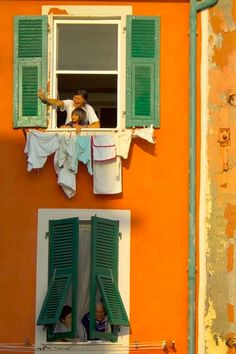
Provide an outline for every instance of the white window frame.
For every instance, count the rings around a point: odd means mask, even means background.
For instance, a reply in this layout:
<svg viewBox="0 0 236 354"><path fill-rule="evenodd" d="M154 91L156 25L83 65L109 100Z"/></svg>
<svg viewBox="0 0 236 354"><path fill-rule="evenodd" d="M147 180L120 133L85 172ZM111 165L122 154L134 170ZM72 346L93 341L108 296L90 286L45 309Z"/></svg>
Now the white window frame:
<svg viewBox="0 0 236 354"><path fill-rule="evenodd" d="M118 272L119 276L119 282L118 286L126 311L129 317L130 287L130 210L79 209L38 209L38 227L37 250L37 263L36 286L36 319L38 318L48 286L48 254L49 244L47 236L49 220L54 220L74 217L78 217L81 221L83 220L90 221L92 216L101 217L114 220L119 220L119 231L121 235L119 242L119 268ZM35 325L35 345L36 349L49 351L52 353L57 353L59 349L61 354L65 354L76 349L82 354L88 353L92 345L97 354L103 354L109 350L114 354L120 352L122 347L122 353L128 354L129 350L129 328L122 326L118 336L118 341L114 343L108 342L102 342L96 343L96 341L84 342L47 342L47 336L46 331L43 326Z"/></svg>
<svg viewBox="0 0 236 354"><path fill-rule="evenodd" d="M117 128L99 128L100 131L111 131L125 129L126 91L126 16L132 14L132 6L63 6L61 5L47 6L42 5L42 15L48 15L49 30L48 37L48 79L50 83L49 88L49 96L56 99L57 91L55 59L56 58L55 51L55 29L56 23L61 20L72 21L76 19L83 21L90 21L91 17L95 21L101 19L119 22L118 31L118 66L117 71L118 71L117 94ZM57 130L56 125L56 114L55 109L50 108L48 112L48 119L49 123L48 130L52 131ZM51 8L57 8L57 14L52 13ZM89 128L89 131L98 131L98 129ZM61 10L62 14L58 14Z"/></svg>

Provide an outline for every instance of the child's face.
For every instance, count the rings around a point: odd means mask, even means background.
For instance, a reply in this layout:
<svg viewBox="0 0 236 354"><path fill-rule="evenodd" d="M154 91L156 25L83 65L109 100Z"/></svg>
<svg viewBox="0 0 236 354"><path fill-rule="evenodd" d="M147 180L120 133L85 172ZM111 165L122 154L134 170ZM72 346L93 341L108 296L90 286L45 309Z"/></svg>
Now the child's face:
<svg viewBox="0 0 236 354"><path fill-rule="evenodd" d="M79 121L79 116L76 114L72 114L72 118L71 116L72 120L73 123L78 123Z"/></svg>
<svg viewBox="0 0 236 354"><path fill-rule="evenodd" d="M70 312L65 318L65 319L62 320L62 321L66 327L70 328L71 327L72 315Z"/></svg>

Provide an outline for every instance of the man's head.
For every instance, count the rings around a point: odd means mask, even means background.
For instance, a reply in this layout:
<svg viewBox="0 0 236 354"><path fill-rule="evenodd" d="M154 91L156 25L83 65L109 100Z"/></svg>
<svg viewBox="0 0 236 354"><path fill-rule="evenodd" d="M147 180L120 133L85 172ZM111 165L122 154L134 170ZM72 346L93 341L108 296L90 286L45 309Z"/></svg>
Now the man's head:
<svg viewBox="0 0 236 354"><path fill-rule="evenodd" d="M95 313L95 317L97 321L101 321L104 320L106 313L104 306L102 302L100 302L96 304Z"/></svg>
<svg viewBox="0 0 236 354"><path fill-rule="evenodd" d="M64 305L61 313L60 320L66 327L70 328L71 326L72 314L72 310L71 306L67 305Z"/></svg>
<svg viewBox="0 0 236 354"><path fill-rule="evenodd" d="M88 95L86 90L77 90L74 94L73 98L74 104L76 108L80 108L83 107L87 100L88 96Z"/></svg>

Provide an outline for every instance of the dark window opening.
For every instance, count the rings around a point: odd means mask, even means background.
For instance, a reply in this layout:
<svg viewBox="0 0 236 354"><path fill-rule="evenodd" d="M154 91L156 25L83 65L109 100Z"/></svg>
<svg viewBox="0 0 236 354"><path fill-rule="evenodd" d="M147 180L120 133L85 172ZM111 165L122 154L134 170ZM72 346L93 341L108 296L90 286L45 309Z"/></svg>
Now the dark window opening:
<svg viewBox="0 0 236 354"><path fill-rule="evenodd" d="M58 98L61 100L72 99L75 92L79 89L83 89L87 90L88 94L88 102L94 109L100 121L101 128L113 128L117 127L117 75L111 74L61 74L57 76L58 80ZM57 111L57 127L59 127L65 123L66 117L66 112Z"/></svg>

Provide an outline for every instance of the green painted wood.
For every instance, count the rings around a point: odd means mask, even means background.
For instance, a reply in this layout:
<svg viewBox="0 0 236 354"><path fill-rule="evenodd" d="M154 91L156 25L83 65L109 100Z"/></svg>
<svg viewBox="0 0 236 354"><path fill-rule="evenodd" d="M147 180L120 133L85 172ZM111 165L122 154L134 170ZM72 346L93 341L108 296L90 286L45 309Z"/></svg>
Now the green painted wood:
<svg viewBox="0 0 236 354"><path fill-rule="evenodd" d="M126 51L127 55L126 66L126 127L141 126L148 126L152 124L156 127L160 127L160 95L159 91L160 71L160 17L155 17L127 16L127 37L126 41L127 45Z"/></svg>
<svg viewBox="0 0 236 354"><path fill-rule="evenodd" d="M119 222L117 221L96 217L92 217L91 224L91 246L90 279L90 334L91 338L97 338L115 341L117 340L117 328L113 328L112 333L100 333L95 330L95 310L97 289L99 289L101 294L105 288L101 289L101 285L98 281L98 276L110 276L117 287L118 283L118 252L119 230ZM107 295L106 302L104 300L104 305L108 313L108 306L112 307L112 303L110 305L108 300L112 298ZM119 311L119 305L117 302L117 311Z"/></svg>
<svg viewBox="0 0 236 354"><path fill-rule="evenodd" d="M47 16L16 16L14 19L14 98L13 113L14 117L13 126L15 128L32 127L47 127L47 107L38 99L37 94L38 88L46 89L47 85Z"/></svg>
<svg viewBox="0 0 236 354"><path fill-rule="evenodd" d="M129 322L127 314L121 297L117 286L113 279L112 275L107 274L107 275L98 273L97 276L99 287L100 288L103 300L106 310L107 314L109 318L110 324L114 325L118 325L129 326Z"/></svg>
<svg viewBox="0 0 236 354"><path fill-rule="evenodd" d="M49 260L48 271L49 287L41 310L42 318L39 317L38 324L48 321L48 313L54 314L48 324L55 324L59 318L61 311L70 290L71 293L72 321L71 331L66 332L66 338L75 338L77 335L77 313L78 291L78 259L79 237L79 218L67 218L69 219L51 220L49 222ZM52 341L56 339L65 337L65 333L53 334L53 328L49 327L48 330L48 340ZM60 279L60 287L56 288Z"/></svg>
<svg viewBox="0 0 236 354"><path fill-rule="evenodd" d="M71 275L67 274L63 276L58 274L57 270L55 273L55 277L53 277L51 281L41 310L38 318L37 325L44 325L53 324L59 321L61 312L67 296L71 282Z"/></svg>

